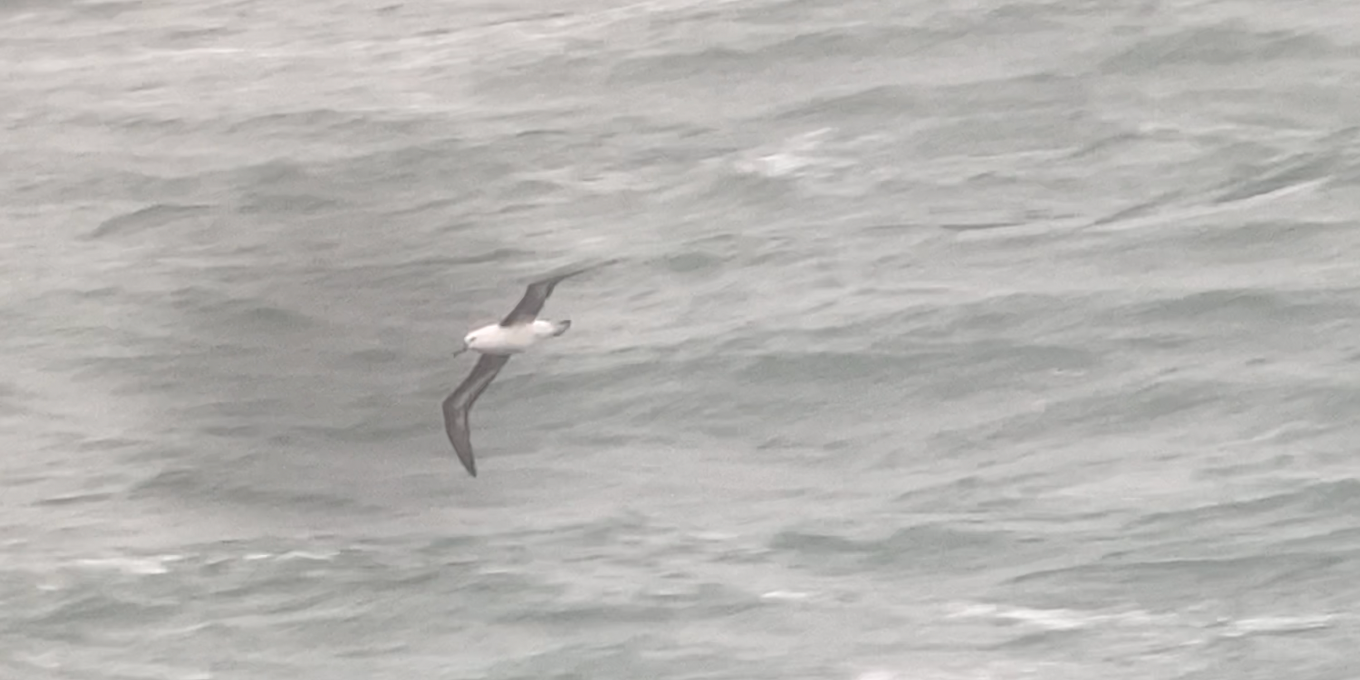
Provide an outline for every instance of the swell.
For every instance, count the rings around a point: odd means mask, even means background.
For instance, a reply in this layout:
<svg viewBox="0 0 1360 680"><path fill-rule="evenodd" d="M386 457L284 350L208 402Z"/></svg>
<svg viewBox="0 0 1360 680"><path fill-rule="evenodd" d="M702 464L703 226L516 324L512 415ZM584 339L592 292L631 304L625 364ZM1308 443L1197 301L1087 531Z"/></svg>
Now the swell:
<svg viewBox="0 0 1360 680"><path fill-rule="evenodd" d="M1139 40L1119 53L1103 59L1098 69L1105 74L1139 74L1175 66L1226 66L1244 63L1267 62L1296 59L1321 59L1341 55L1341 51L1326 38L1283 31L1257 31L1235 21L1221 24L1179 30L1163 35L1156 35Z"/></svg>
<svg viewBox="0 0 1360 680"><path fill-rule="evenodd" d="M675 52L623 58L610 68L607 83L615 85L634 85L725 77L753 78L795 75L798 70L844 68L860 62L891 62L910 58L913 53L935 45L951 36L921 28L887 25L827 29L803 33L759 47L741 48L726 46L709 47L689 52Z"/></svg>

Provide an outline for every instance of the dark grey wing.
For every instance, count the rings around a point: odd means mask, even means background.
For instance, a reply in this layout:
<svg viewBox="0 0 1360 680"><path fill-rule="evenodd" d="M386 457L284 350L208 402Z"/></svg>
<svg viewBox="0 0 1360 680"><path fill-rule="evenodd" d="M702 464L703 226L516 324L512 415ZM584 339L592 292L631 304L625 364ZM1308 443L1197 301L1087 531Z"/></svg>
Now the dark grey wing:
<svg viewBox="0 0 1360 680"><path fill-rule="evenodd" d="M509 355L484 354L469 375L443 402L442 406L447 434L460 460L470 475L476 478L476 467L470 440L470 432L468 422L469 411L477 399L493 380L509 359Z"/></svg>
<svg viewBox="0 0 1360 680"><path fill-rule="evenodd" d="M498 324L504 327L530 322L535 319L558 283L565 279L597 268L604 265L600 264L566 272L535 281L529 284L523 297L512 311Z"/></svg>

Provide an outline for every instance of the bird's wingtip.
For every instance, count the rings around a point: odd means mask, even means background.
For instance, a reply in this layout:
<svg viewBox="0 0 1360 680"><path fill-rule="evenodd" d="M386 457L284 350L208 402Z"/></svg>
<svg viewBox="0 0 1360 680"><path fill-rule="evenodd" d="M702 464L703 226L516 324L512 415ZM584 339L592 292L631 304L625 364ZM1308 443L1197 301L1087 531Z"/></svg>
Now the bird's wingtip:
<svg viewBox="0 0 1360 680"><path fill-rule="evenodd" d="M545 279L560 279L575 276L603 268L620 262L623 258L612 258L603 261L599 261L592 264L586 264L562 268L556 273L545 277Z"/></svg>

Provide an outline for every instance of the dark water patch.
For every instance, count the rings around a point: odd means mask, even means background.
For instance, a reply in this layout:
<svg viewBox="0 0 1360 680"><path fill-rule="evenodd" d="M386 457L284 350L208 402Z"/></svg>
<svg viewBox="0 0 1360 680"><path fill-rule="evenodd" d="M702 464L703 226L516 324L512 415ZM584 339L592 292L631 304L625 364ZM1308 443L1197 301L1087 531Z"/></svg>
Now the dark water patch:
<svg viewBox="0 0 1360 680"><path fill-rule="evenodd" d="M248 191L242 193L237 200L236 210L242 214L273 216L302 215L310 216L322 212L332 212L340 210L348 202L338 197L314 194L295 194L266 191Z"/></svg>
<svg viewBox="0 0 1360 680"><path fill-rule="evenodd" d="M734 216L759 208L772 212L793 215L807 210L799 207L808 199L798 191L796 172L781 177L766 173L740 171L733 168L723 168L723 172L715 173L711 179L695 185L684 202L692 205L697 204L698 209L691 217L706 214L714 214L718 221L734 221ZM768 219L775 219L772 214Z"/></svg>
<svg viewBox="0 0 1360 680"><path fill-rule="evenodd" d="M1206 418L1245 413L1258 406L1251 395L1224 383L1189 379L1163 379L1158 381L1127 385L1115 390L1101 390L1070 397L1053 398L1044 402L1041 409L1004 417L982 425L971 426L965 434L972 447L987 444L1008 449L1024 442L1043 441L1053 432L1065 432L1070 437L1107 437L1120 433L1140 433L1195 424Z"/></svg>
<svg viewBox="0 0 1360 680"><path fill-rule="evenodd" d="M674 624L710 620L715 617L737 616L744 612L759 609L764 605L756 598L719 584L707 583L687 586L682 590L660 592L639 588L628 594L609 598L623 601L578 603L565 605L558 601L546 602L532 609L518 608L507 612L496 620L503 623L517 623L558 627L669 623Z"/></svg>
<svg viewBox="0 0 1360 680"><path fill-rule="evenodd" d="M842 122L858 117L869 118L879 122L910 118L914 121L937 113L932 106L933 102L916 89L905 86L883 85L840 94L817 96L809 101L774 114L775 120L804 122L834 120Z"/></svg>
<svg viewBox="0 0 1360 680"><path fill-rule="evenodd" d="M392 365L399 364L405 355L392 349L384 348L365 348L349 352L340 362L344 364L381 365Z"/></svg>
<svg viewBox="0 0 1360 680"><path fill-rule="evenodd" d="M1115 223L1127 220L1131 220L1151 215L1162 209L1175 204L1177 200L1186 196L1186 192L1178 190L1163 193L1150 200L1142 201L1094 220L1091 226L1098 226Z"/></svg>
<svg viewBox="0 0 1360 680"><path fill-rule="evenodd" d="M462 210L463 198L459 197L419 197L411 196L408 203L385 206L382 214L400 218L405 217L418 216L424 221L432 220L445 222L441 229L447 232L470 232L477 224L455 216Z"/></svg>
<svg viewBox="0 0 1360 680"><path fill-rule="evenodd" d="M413 252L409 256L372 263L351 263L340 266L335 263L319 263L302 268L313 283L322 288L360 286L388 289L429 282L448 272L475 265L505 264L532 259L535 252L516 247L496 245L487 249L468 252L460 250L455 252L419 253ZM501 286L515 279L508 277L494 285ZM536 274L525 272L525 283Z"/></svg>
<svg viewBox="0 0 1360 680"><path fill-rule="evenodd" d="M1098 71L1108 74L1134 74L1160 70L1180 65L1232 66L1251 63L1270 62L1289 59L1320 59L1335 55L1339 51L1330 41L1318 35L1304 35L1283 31L1254 31L1243 23L1229 22L1214 26L1178 30L1173 33L1142 39L1126 50L1099 62Z"/></svg>
<svg viewBox="0 0 1360 680"><path fill-rule="evenodd" d="M774 120L841 128L868 123L877 132L897 123L916 130L911 153L947 156L975 153L995 154L1058 147L1085 147L1094 139L1121 132L1120 127L1084 113L1090 94L1081 80L1044 74L1016 78L994 79L971 83L933 86L913 85L877 85L857 90L815 95L809 99L769 114Z"/></svg>
<svg viewBox="0 0 1360 680"><path fill-rule="evenodd" d="M626 59L609 69L608 84L617 86L633 84L651 84L657 82L677 84L696 79L720 79L741 76L757 76L772 65L749 52L723 47L714 47L690 53L672 53Z"/></svg>
<svg viewBox="0 0 1360 680"><path fill-rule="evenodd" d="M1012 36L1030 33L1061 31L1069 28L1071 19L1090 11L1078 2L1070 5L1059 3L1017 2L1010 2L986 11L978 22L970 24L969 35L986 34Z"/></svg>
<svg viewBox="0 0 1360 680"><path fill-rule="evenodd" d="M862 352L847 353L826 351L801 353L768 353L752 357L731 372L732 377L746 385L788 386L804 384L826 388L839 385L844 389L847 384L886 383L904 386L919 377L919 366L909 358L891 355Z"/></svg>
<svg viewBox="0 0 1360 680"><path fill-rule="evenodd" d="M73 5L78 8L78 12L81 18L110 19L120 17L124 14L141 12L146 9L144 3L138 2L122 2L115 0L107 0L96 2L73 2L65 4Z"/></svg>
<svg viewBox="0 0 1360 680"><path fill-rule="evenodd" d="M237 185L281 188L286 187L313 187L317 180L303 163L280 159L244 167L209 173L204 177L228 179Z"/></svg>
<svg viewBox="0 0 1360 680"><path fill-rule="evenodd" d="M242 238L260 238L265 231L260 228L261 224L275 225L301 219L312 220L329 219L345 210L366 211L373 207L371 201L359 198L371 190L370 186L359 186L333 174L324 166L317 164L298 164L283 162L273 162L230 171L205 173L201 179L215 194L227 196L222 205L231 207L237 217L214 243L205 243L201 245L221 248ZM253 218L243 222L240 217Z"/></svg>
<svg viewBox="0 0 1360 680"><path fill-rule="evenodd" d="M87 238L95 239L133 234L183 222L193 221L200 227L204 226L204 220L212 215L213 207L205 205L156 204L105 220L87 235Z"/></svg>
<svg viewBox="0 0 1360 680"><path fill-rule="evenodd" d="M684 677L699 679L726 677L733 672L746 672L741 677L755 678L770 677L761 673L765 665L741 660L740 655L728 653L714 655L692 655L702 663L708 660L708 666L689 663L692 653L678 652L672 644L653 640L653 636L634 629L612 642L599 641L589 644L561 642L512 661L501 661L492 665L484 677L508 680L590 680L600 678L659 678L674 674L676 668L685 668ZM605 640L620 636L605 636Z"/></svg>
<svg viewBox="0 0 1360 680"><path fill-rule="evenodd" d="M337 162L329 166L333 171L339 171L353 181L362 183L383 182L410 177L416 177L438 171L445 176L465 174L468 169L491 161L493 154L488 154L486 149L476 147L456 138L442 138L380 151ZM497 167L509 167L506 163L493 163Z"/></svg>
<svg viewBox="0 0 1360 680"><path fill-rule="evenodd" d="M1083 638L1097 639L1099 632L1091 630L1086 626L1067 623L1063 629L1024 632L989 647L997 651L1022 651L1030 653L1045 649L1051 653L1059 653L1081 643Z"/></svg>
<svg viewBox="0 0 1360 680"><path fill-rule="evenodd" d="M1017 221L995 222L984 221L982 222L963 224L959 223L939 223L936 226L947 231L960 232L988 231L1025 226L1027 223Z"/></svg>
<svg viewBox="0 0 1360 680"><path fill-rule="evenodd" d="M1044 552L1041 547L1033 545L1021 548L1016 540L1021 537L1000 531L963 529L942 524L916 526L900 529L881 539L856 539L830 534L800 530L783 530L773 536L768 545L769 549L783 556L781 560L789 566L843 574L861 572L869 573L926 570L944 568L952 571L989 569L1000 555L1011 554L1013 559L1022 556L1028 560Z"/></svg>
<svg viewBox="0 0 1360 680"><path fill-rule="evenodd" d="M218 424L203 423L198 426L197 431L205 436L242 441L251 440L260 440L266 433L265 429L252 423Z"/></svg>
<svg viewBox="0 0 1360 680"><path fill-rule="evenodd" d="M1360 517L1360 479L1353 478L1308 485L1292 494L1300 504L1299 512L1311 515L1321 514L1339 517Z"/></svg>
<svg viewBox="0 0 1360 680"><path fill-rule="evenodd" d="M168 621L181 612L181 606L173 601L148 602L142 594L117 588L107 588L92 584L79 589L75 592L60 592L52 599L59 600L31 613L8 612L24 626L25 633L44 640L69 642L75 644L97 644L110 638L118 638L131 627L147 627Z"/></svg>
<svg viewBox="0 0 1360 680"><path fill-rule="evenodd" d="M329 143L335 143L344 138L355 144L370 145L380 139L384 145L398 139L427 139L439 132L443 126L427 118L398 118L383 117L372 113L319 108L262 115L233 121L223 129L226 134L246 136L258 142L261 137L279 136L291 139L322 137Z"/></svg>
<svg viewBox="0 0 1360 680"><path fill-rule="evenodd" d="M1079 310L1092 304L1077 293L1054 295L1023 293L990 296L976 301L961 303L920 306L910 312L899 315L902 324L909 329L913 339L948 341L970 340L985 341L1011 336L1022 338L1041 338L1054 331L1087 321Z"/></svg>
<svg viewBox="0 0 1360 680"><path fill-rule="evenodd" d="M1254 598L1259 594L1267 599L1279 598L1282 583L1293 580L1297 588L1307 589L1312 576L1345 566L1348 560L1343 556L1303 552L1293 553L1271 552L1245 555L1227 555L1209 558L1191 557L1160 560L1138 560L1134 556L1103 558L1100 562L1058 569L1037 571L1012 578L1007 583L1007 589L1049 606L1080 606L1094 601L1108 607L1111 603L1135 603L1151 609L1204 601L1207 593L1216 598Z"/></svg>
<svg viewBox="0 0 1360 680"><path fill-rule="evenodd" d="M394 204L405 204L415 200L429 201L429 197L434 195L451 196L465 202L486 194L490 189L512 178L529 160L508 160L516 156L503 152L500 142L495 141L482 145L474 145L455 138L442 138L367 153L347 159L316 164L312 170L327 183L324 195L340 195L373 196L373 187L384 187L382 194L386 199L372 209L385 209Z"/></svg>
<svg viewBox="0 0 1360 680"><path fill-rule="evenodd" d="M1214 204L1223 204L1246 200L1324 178L1333 176L1341 164L1341 158L1331 149L1316 154L1312 153L1275 162L1267 166L1247 169L1244 176L1233 180L1219 188L1219 193L1211 199Z"/></svg>
<svg viewBox="0 0 1360 680"><path fill-rule="evenodd" d="M1226 539L1242 539L1287 531L1289 527L1327 526L1330 522L1360 515L1360 480L1348 479L1334 482L1311 484L1290 492L1247 500L1225 502L1179 511L1150 513L1128 523L1125 528L1130 537L1142 537L1146 540L1162 540L1174 536L1192 537L1211 526L1216 537ZM1344 547L1344 543L1332 547Z"/></svg>
<svg viewBox="0 0 1360 680"><path fill-rule="evenodd" d="M199 456L204 468L169 468L132 486L129 491L129 498L160 501L185 507L245 510L252 513L283 512L288 514L312 512L321 513L371 514L379 509L334 491L314 491L306 489L301 482L295 487L272 488L279 480L268 481L264 477L256 478L244 467L259 467L258 463L235 467L225 462L211 463ZM228 466L220 471L206 467ZM317 487L314 479L306 483Z"/></svg>
<svg viewBox="0 0 1360 680"><path fill-rule="evenodd" d="M628 511L623 511L590 522L576 523L554 527L549 535L553 539L565 539L574 547L588 546L603 547L620 544L640 544L657 531L652 522L644 514ZM527 532L535 535L540 532Z"/></svg>
<svg viewBox="0 0 1360 680"><path fill-rule="evenodd" d="M91 503L106 503L117 498L119 494L115 492L85 492L87 493L70 494L45 498L37 501L33 504L37 506L58 507L80 505Z"/></svg>
<svg viewBox="0 0 1360 680"><path fill-rule="evenodd" d="M85 204L94 199L106 201L126 201L134 204L191 206L217 197L211 187L209 172L202 175L181 175L161 176L122 169L102 169L93 173L87 164L83 164L62 173L62 181L49 181L44 178L19 183L14 196L32 204Z"/></svg>
<svg viewBox="0 0 1360 680"><path fill-rule="evenodd" d="M1239 259L1228 257L1240 252L1240 259L1246 261L1259 261L1261 247L1296 249L1302 251L1328 245L1337 240L1342 240L1351 234L1352 226L1344 221L1327 222L1292 220L1272 221L1250 220L1238 223L1212 226L1186 235L1185 243L1220 261ZM1338 291L1346 297L1346 291Z"/></svg>
<svg viewBox="0 0 1360 680"><path fill-rule="evenodd" d="M672 273L683 274L689 274L698 272L715 273L721 270L724 263L728 261L728 258L715 253L691 250L687 252L670 253L662 259L663 266Z"/></svg>
<svg viewBox="0 0 1360 680"><path fill-rule="evenodd" d="M228 25L183 27L166 30L161 37L164 41L163 46L181 49L192 49L197 47L210 45L217 41L239 34L239 28Z"/></svg>
<svg viewBox="0 0 1360 680"><path fill-rule="evenodd" d="M354 410L372 415L352 419L343 425L333 426L294 426L291 431L307 437L311 441L323 444L328 443L340 445L367 443L372 444L385 444L438 429L440 425L431 407L431 417L427 420L395 424L381 409L390 408L393 399L392 395L374 395L357 399L349 406Z"/></svg>
<svg viewBox="0 0 1360 680"><path fill-rule="evenodd" d="M1292 291L1262 288L1236 288L1203 291L1177 297L1169 297L1122 306L1117 313L1127 321L1151 324L1174 322L1188 322L1200 327L1209 325L1221 331L1233 328L1246 329L1259 329L1262 322L1304 326L1324 320L1355 317L1357 310L1356 305L1348 302L1334 290L1320 292L1308 291Z"/></svg>
<svg viewBox="0 0 1360 680"><path fill-rule="evenodd" d="M254 431L262 419L278 417L297 408L283 397L265 394L270 384L284 382L264 369L256 368L233 377L237 381L257 387L260 393L218 400L203 404L181 403L178 410L186 420L203 422L206 431L208 420L228 421L228 425L216 424L212 427L220 432L227 429ZM225 382L218 389L236 388L237 384Z"/></svg>
<svg viewBox="0 0 1360 680"><path fill-rule="evenodd" d="M296 334L317 330L324 323L308 314L265 302L254 296L240 297L206 286L191 285L178 288L168 296L171 307L179 312L188 316L209 321L210 326L218 328L228 328L244 334Z"/></svg>
<svg viewBox="0 0 1360 680"><path fill-rule="evenodd" d="M220 315L219 322L246 333L306 333L316 330L320 322L301 312L258 303L254 301L236 300L208 309L199 309L201 313Z"/></svg>
<svg viewBox="0 0 1360 680"><path fill-rule="evenodd" d="M1002 388L1033 387L1036 391L1047 384L1070 382L1070 375L1081 375L1100 367L1103 362L1100 354L1076 347L1062 345L1022 344L1001 341L991 342L984 341L960 345L957 352L936 352L933 361L923 361L917 370L930 373L936 380L937 396L946 399L962 399Z"/></svg>
<svg viewBox="0 0 1360 680"><path fill-rule="evenodd" d="M21 388L13 383L0 378L0 417L11 417L30 412L27 402L31 401L35 395L28 391Z"/></svg>
<svg viewBox="0 0 1360 680"><path fill-rule="evenodd" d="M795 26L814 25L829 14L834 15L844 10L845 4L838 0L776 0L747 6L736 4L731 13L732 18L738 21L755 24L789 24Z"/></svg>
<svg viewBox="0 0 1360 680"><path fill-rule="evenodd" d="M502 200L511 201L532 201L533 205L521 207L528 208L538 207L538 202L564 191L564 187L558 183L534 179L524 179L515 182L503 190L499 195Z"/></svg>
<svg viewBox="0 0 1360 680"><path fill-rule="evenodd" d="M8 0L0 5L0 15L21 14L36 10L43 10L50 11L57 8L70 11L74 8L79 8L86 4L77 0ZM136 2L128 2L126 3L108 3L112 4L120 4L130 7L141 6Z"/></svg>
<svg viewBox="0 0 1360 680"><path fill-rule="evenodd" d="M983 156L1043 152L1060 153L1085 144L1091 139L1108 134L1113 126L1083 112L1080 108L1068 105L1045 112L1005 111L1006 104L999 104L995 108L983 109L971 115L948 115L925 127L917 135L919 140L915 147L915 153L932 157ZM974 179L996 179L992 176Z"/></svg>
<svg viewBox="0 0 1360 680"><path fill-rule="evenodd" d="M1128 130L1114 131L1109 135L1093 140L1086 144L1073 150L1062 159L1068 161L1091 160L1096 157L1103 158L1107 156L1116 157L1142 142L1147 141L1150 135Z"/></svg>
<svg viewBox="0 0 1360 680"><path fill-rule="evenodd" d="M207 177L234 195L232 202L238 214L267 216L282 215L310 215L317 212L334 211L349 202L354 193L346 186L327 176L322 168L293 162L279 160L224 172L212 173Z"/></svg>
<svg viewBox="0 0 1360 680"><path fill-rule="evenodd" d="M890 61L897 59L909 59L916 53L954 37L933 30L904 26L863 24L863 25L803 33L750 52L751 58L766 60L773 64L786 64L799 61L819 65L829 60L845 60L851 63L866 59Z"/></svg>
<svg viewBox="0 0 1360 680"><path fill-rule="evenodd" d="M124 134L130 133L144 138L161 139L172 138L191 139L201 132L200 122L175 115L150 112L123 112L115 113L89 112L73 115L67 122L93 128L113 128ZM170 87L167 83L160 81L145 82L139 89L146 90L161 90Z"/></svg>
<svg viewBox="0 0 1360 680"><path fill-rule="evenodd" d="M549 56L530 56L526 53L516 54L518 63L498 62L494 68L474 69L473 74L473 92L479 95L503 97L508 104L506 113L536 115L542 114L542 109L534 105L525 106L527 102L555 100L567 107L577 104L582 93L601 87L601 82L608 79L609 67L601 55L583 51L572 54L558 51Z"/></svg>
<svg viewBox="0 0 1360 680"><path fill-rule="evenodd" d="M529 129L512 132L508 138L529 146L558 145L565 145L578 138L579 132L563 128L545 128L543 129Z"/></svg>
<svg viewBox="0 0 1360 680"><path fill-rule="evenodd" d="M938 108L939 114L965 116L981 114L986 115L998 113L1013 115L1028 113L1050 113L1058 115L1081 109L1090 96L1089 85L1083 79L1047 73L1038 73L1017 77L995 78L957 84L938 85L925 91L924 97Z"/></svg>
<svg viewBox="0 0 1360 680"><path fill-rule="evenodd" d="M1339 554L1360 555L1360 527L1350 527L1350 517L1332 518L1337 523L1343 525L1342 528L1328 529L1324 528L1305 536L1272 541L1273 548L1280 551L1291 552L1335 553Z"/></svg>

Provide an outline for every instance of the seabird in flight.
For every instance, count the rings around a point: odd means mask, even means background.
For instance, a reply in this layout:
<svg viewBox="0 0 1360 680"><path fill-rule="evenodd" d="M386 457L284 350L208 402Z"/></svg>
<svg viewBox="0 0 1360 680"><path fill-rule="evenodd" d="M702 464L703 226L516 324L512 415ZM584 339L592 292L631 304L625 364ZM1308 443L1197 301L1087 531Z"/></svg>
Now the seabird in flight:
<svg viewBox="0 0 1360 680"><path fill-rule="evenodd" d="M499 323L475 329L465 336L462 347L454 356L473 349L482 355L470 374L443 402L442 406L447 434L460 460L470 475L476 477L477 473L470 437L468 414L474 403L508 361L511 355L523 352L539 341L547 338L560 336L568 330L571 324L570 320L550 321L536 318L558 282L604 265L596 265L547 277L529 284L523 297L510 313Z"/></svg>

